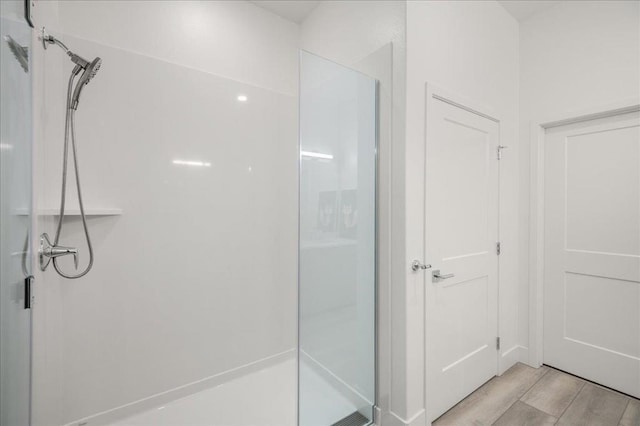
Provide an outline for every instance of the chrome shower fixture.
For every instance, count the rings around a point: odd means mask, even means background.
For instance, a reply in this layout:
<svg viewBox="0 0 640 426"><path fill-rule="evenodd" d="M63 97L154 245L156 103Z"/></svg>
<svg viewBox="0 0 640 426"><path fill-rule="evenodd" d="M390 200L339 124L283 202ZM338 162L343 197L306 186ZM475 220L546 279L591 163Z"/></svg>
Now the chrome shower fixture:
<svg viewBox="0 0 640 426"><path fill-rule="evenodd" d="M69 54L69 50L64 43L63 43L54 37L48 34L46 31L45 27L42 27L39 37L42 42L43 46L43 47L46 51L48 43L49 44L55 44L62 48L65 52Z"/></svg>
<svg viewBox="0 0 640 426"><path fill-rule="evenodd" d="M48 34L43 27L40 36L45 50L49 44L55 44L67 54L75 65L69 78L67 90L64 145L63 153L61 197L56 233L52 243L46 233L42 234L39 254L40 268L44 271L51 262L58 274L64 278L77 279L87 274L93 266L94 254L85 214L80 181L79 164L76 146L75 125L75 113L78 106L80 94L84 86L95 76L101 65L101 60L98 56L90 62L69 50L63 42ZM59 244L65 214L69 145L71 145L71 153L73 161L80 214L89 254L88 264L84 270L75 274L70 274L63 271L58 264L59 257L73 255L75 268L78 269L78 252L76 248L63 246ZM84 71L77 81L75 81L81 70Z"/></svg>
<svg viewBox="0 0 640 426"><path fill-rule="evenodd" d="M100 68L102 60L97 56L91 63L87 63L85 66L79 65L85 69L77 84L73 93L72 100L72 108L77 109L78 104L81 91L84 86L88 84L90 80L94 77ZM84 61L83 59L76 55L71 58L75 62L74 57Z"/></svg>
<svg viewBox="0 0 640 426"><path fill-rule="evenodd" d="M53 36L47 33L44 27L43 27L39 38L42 40L43 46L46 49L49 44L54 44L61 48L70 58L72 62L76 64L76 67L73 72L76 76L82 68L83 72L73 92L71 107L76 111L79 101L80 94L83 88L97 73L100 68L102 62L101 58L97 57L92 61L88 61L70 50L69 50L65 44Z"/></svg>

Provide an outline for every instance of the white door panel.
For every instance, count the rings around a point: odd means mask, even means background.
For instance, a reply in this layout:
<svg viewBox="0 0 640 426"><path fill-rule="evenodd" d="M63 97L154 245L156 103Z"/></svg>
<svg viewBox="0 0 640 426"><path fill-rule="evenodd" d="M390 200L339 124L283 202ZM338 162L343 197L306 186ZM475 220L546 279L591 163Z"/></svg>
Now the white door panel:
<svg viewBox="0 0 640 426"><path fill-rule="evenodd" d="M497 373L497 279L498 265L495 250L498 234L498 163L496 155L500 126L494 121L433 97L427 107L425 237L426 257L433 269L426 271L425 288L427 410L430 421L438 417ZM447 280L433 280L431 270L440 270L442 274L455 274Z"/></svg>
<svg viewBox="0 0 640 426"><path fill-rule="evenodd" d="M637 112L549 129L545 138L545 272L544 295L544 362L550 365L640 398L640 118Z"/></svg>

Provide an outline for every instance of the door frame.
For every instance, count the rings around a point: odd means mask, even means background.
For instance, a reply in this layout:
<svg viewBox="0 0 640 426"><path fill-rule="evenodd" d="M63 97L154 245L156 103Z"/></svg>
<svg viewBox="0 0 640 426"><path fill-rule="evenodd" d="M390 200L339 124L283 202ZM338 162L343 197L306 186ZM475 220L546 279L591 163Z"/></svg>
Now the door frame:
<svg viewBox="0 0 640 426"><path fill-rule="evenodd" d="M433 101L439 101L444 102L495 122L499 124L498 137L498 144L501 145L503 128L501 118L493 108L428 82L425 82L425 102L423 140L423 172L422 176L423 194L422 210L423 208L422 257L427 264L431 261L426 256L426 226L424 226L424 215L426 211L428 197L426 181L427 147L427 128L433 109ZM427 358L427 352L431 346L427 331L427 307L425 290L424 294L422 318L423 322L423 333L424 375L428 371ZM496 294L497 318L497 336L500 336L501 326L500 321L501 315L500 288L502 269L500 260L498 256L497 290ZM502 177L500 171L500 163L498 163L498 233L496 241L500 241L502 212L501 205L501 191ZM498 349L496 353L496 375L502 375L505 362L502 349ZM432 276L428 269L422 276L423 285L426 289L427 281ZM428 385L425 381L424 386L424 401L425 413L427 408L427 390ZM426 412L427 418L430 418L430 413Z"/></svg>
<svg viewBox="0 0 640 426"><path fill-rule="evenodd" d="M529 349L528 362L529 366L538 367L544 363L543 353L544 335L543 329L544 323L543 313L544 309L544 231L545 227L544 218L545 207L544 203L545 195L544 187L545 177L544 149L546 130L566 125L611 117L618 115L640 111L640 97L635 97L596 107L565 113L532 121L530 125L530 156L529 255L529 339L528 343Z"/></svg>

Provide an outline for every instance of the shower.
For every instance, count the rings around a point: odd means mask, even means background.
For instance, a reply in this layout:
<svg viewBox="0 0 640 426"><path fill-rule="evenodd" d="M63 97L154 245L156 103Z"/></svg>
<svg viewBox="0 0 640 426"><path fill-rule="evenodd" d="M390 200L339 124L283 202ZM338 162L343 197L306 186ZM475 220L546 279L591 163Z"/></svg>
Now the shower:
<svg viewBox="0 0 640 426"><path fill-rule="evenodd" d="M44 27L40 37L45 50L49 44L54 44L63 49L75 65L70 75L68 83L65 120L64 151L62 177L61 198L56 233L52 243L47 233L41 234L39 255L41 270L45 270L52 260L54 268L58 274L65 278L72 279L80 278L88 273L93 266L94 254L86 219L82 197L78 158L76 145L75 126L75 112L78 106L80 95L83 89L97 73L101 65L101 60L98 56L90 62L68 49L66 45L59 40L45 32ZM81 218L89 254L89 261L87 267L81 272L77 274L70 274L63 272L57 262L58 257L69 255L73 255L76 269L78 268L78 248L66 247L59 244L65 212L69 142L71 141L78 200ZM75 81L82 70L82 75Z"/></svg>

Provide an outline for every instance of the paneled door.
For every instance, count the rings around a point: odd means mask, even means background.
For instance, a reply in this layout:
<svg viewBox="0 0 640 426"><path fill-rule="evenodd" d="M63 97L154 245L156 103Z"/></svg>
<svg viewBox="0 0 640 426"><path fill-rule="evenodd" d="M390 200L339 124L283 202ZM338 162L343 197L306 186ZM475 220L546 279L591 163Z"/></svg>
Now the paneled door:
<svg viewBox="0 0 640 426"><path fill-rule="evenodd" d="M428 420L432 421L497 374L497 320L498 258L497 254L499 201L499 170L497 154L499 143L499 123L492 118L428 91L427 98L425 240L426 260L433 268L425 271L426 347L426 400Z"/></svg>
<svg viewBox="0 0 640 426"><path fill-rule="evenodd" d="M545 137L545 175L544 340L544 363L637 397L640 397L640 114L635 112L547 129Z"/></svg>

